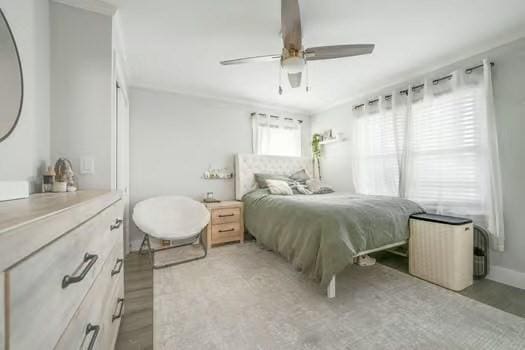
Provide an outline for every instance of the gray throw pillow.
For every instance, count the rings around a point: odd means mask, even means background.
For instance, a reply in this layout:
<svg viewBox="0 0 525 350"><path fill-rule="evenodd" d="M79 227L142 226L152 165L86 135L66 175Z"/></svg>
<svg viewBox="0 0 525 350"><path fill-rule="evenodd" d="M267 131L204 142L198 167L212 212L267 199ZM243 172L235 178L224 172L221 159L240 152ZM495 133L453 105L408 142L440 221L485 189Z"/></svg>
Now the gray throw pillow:
<svg viewBox="0 0 525 350"><path fill-rule="evenodd" d="M313 193L315 194L327 194L335 192L331 187L325 186L321 186L321 188L317 191Z"/></svg>
<svg viewBox="0 0 525 350"><path fill-rule="evenodd" d="M306 184L306 181L310 180L311 178L305 169L302 169L296 172L291 175L290 176L291 179L301 184Z"/></svg>
<svg viewBox="0 0 525 350"><path fill-rule="evenodd" d="M256 181L259 188L268 188L268 186L266 182L266 180L276 180L285 181L288 185L289 183L290 186L293 181L287 176L282 174L254 174L255 180Z"/></svg>

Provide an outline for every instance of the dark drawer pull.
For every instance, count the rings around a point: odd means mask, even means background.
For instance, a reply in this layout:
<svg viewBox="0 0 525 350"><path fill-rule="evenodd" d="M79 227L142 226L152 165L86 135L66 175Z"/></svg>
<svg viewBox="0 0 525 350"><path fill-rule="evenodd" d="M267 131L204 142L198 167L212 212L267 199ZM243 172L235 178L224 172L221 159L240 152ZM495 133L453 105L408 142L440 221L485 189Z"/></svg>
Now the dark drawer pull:
<svg viewBox="0 0 525 350"><path fill-rule="evenodd" d="M112 322L113 322L117 319L121 318L123 309L124 302L124 298L118 298L117 301L117 305L120 304L119 310L117 314L116 315L112 315Z"/></svg>
<svg viewBox="0 0 525 350"><path fill-rule="evenodd" d="M226 230L219 230L220 233L227 232L231 232L236 230L233 228L230 229Z"/></svg>
<svg viewBox="0 0 525 350"><path fill-rule="evenodd" d="M98 259L98 255L94 254L90 254L86 253L85 255L81 266L87 262L86 266L78 276L67 275L63 277L62 284L62 288L64 289L70 285L82 281Z"/></svg>
<svg viewBox="0 0 525 350"><path fill-rule="evenodd" d="M113 269L111 272L111 276L113 276L120 273L123 265L123 259L119 258L120 259L117 259Z"/></svg>
<svg viewBox="0 0 525 350"><path fill-rule="evenodd" d="M115 223L110 225L110 230L114 230L120 228L121 225L123 221L122 219L117 218L116 220L115 218Z"/></svg>
<svg viewBox="0 0 525 350"><path fill-rule="evenodd" d="M94 349L94 346L99 333L100 327L99 325L93 325L90 323L89 323L86 328L85 336L84 340L89 334L89 333L93 332L93 334L91 338L87 349L90 350Z"/></svg>
<svg viewBox="0 0 525 350"><path fill-rule="evenodd" d="M236 215L232 213L233 214L221 214L217 216L221 218L224 217L230 217Z"/></svg>

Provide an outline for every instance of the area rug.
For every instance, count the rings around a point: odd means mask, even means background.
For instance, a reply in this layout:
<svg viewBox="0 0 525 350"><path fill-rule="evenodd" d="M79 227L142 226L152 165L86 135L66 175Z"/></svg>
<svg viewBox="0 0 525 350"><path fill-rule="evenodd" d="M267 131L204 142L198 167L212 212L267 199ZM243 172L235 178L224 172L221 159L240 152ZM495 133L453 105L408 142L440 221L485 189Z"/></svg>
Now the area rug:
<svg viewBox="0 0 525 350"><path fill-rule="evenodd" d="M173 349L525 349L525 319L519 317L467 298L448 290L379 264L369 267L352 266L337 276L336 299L328 299L318 285L308 280L285 260L272 252L262 249L253 243L212 248L206 259L161 270L154 271L154 341L156 350Z"/></svg>

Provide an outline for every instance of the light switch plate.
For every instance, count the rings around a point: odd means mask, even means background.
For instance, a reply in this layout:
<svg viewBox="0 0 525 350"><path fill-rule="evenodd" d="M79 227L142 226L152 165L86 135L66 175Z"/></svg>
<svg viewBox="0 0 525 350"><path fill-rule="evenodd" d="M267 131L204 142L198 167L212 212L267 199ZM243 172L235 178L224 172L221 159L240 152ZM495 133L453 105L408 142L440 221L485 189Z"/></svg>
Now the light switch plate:
<svg viewBox="0 0 525 350"><path fill-rule="evenodd" d="M81 157L80 160L80 167L79 172L84 175L87 174L94 174L95 170L94 159L93 157L88 156L86 157Z"/></svg>

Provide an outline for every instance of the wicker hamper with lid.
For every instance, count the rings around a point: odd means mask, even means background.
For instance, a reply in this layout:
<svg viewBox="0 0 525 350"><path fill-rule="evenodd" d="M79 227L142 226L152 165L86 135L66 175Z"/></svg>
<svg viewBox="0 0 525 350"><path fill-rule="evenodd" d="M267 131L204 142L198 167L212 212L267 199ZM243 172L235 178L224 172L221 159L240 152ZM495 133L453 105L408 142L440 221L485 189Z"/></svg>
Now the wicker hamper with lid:
<svg viewBox="0 0 525 350"><path fill-rule="evenodd" d="M431 214L415 214L410 217L409 262L409 270L410 274L431 282L456 291L462 290L473 284L473 225L470 219Z"/></svg>

